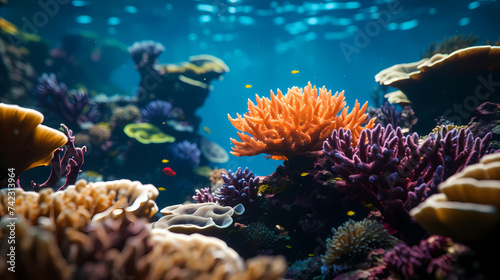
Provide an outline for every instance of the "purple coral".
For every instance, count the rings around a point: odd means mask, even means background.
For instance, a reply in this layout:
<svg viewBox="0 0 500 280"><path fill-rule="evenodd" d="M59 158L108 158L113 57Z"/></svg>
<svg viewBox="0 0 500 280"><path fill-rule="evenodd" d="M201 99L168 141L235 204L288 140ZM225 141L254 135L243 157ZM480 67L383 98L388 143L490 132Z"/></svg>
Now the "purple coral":
<svg viewBox="0 0 500 280"><path fill-rule="evenodd" d="M232 173L230 169L227 174L223 173L222 172L223 186L216 191L215 196L220 204L226 206L234 206L241 203L246 206L252 203L256 200L258 191L257 186L259 182L259 178L255 178L254 174L247 167L243 172L240 166L237 171Z"/></svg>
<svg viewBox="0 0 500 280"><path fill-rule="evenodd" d="M474 138L470 131L464 129L441 132L436 135L432 134L419 146L419 136L415 133L404 137L399 127L395 129L390 125L385 128L379 124L373 129L363 130L355 149L350 144L352 139L350 131L341 129L333 132L323 145L323 151L327 159L325 168L330 167L331 171L341 177L342 181L336 183L337 189L351 194L373 204L393 227L401 231L412 228L408 211L437 191L437 185L441 182L470 164L477 163L480 157L486 153L491 139L491 133L482 138Z"/></svg>
<svg viewBox="0 0 500 280"><path fill-rule="evenodd" d="M74 185L80 172L81 172L81 168L84 162L84 154L88 149L84 146L81 148L76 148L74 142L75 137L73 136L73 132L62 123L61 126L68 139L64 153L61 158L62 148L57 149L54 154L51 164L51 173L47 181L39 185L33 182L31 183L34 190L37 191L42 188L49 187L54 188L62 177L66 177L65 183L57 190L63 190L70 185Z"/></svg>
<svg viewBox="0 0 500 280"><path fill-rule="evenodd" d="M194 143L184 140L184 141L177 143L173 145L172 150L174 157L179 160L178 164L187 165L191 167L198 167L200 164L200 160L201 152L196 143Z"/></svg>
<svg viewBox="0 0 500 280"><path fill-rule="evenodd" d="M139 42L136 42L128 48L129 53L134 61L138 70L147 66L152 66L156 64L158 56L165 50L165 47L161 44L154 41L143 41Z"/></svg>
<svg viewBox="0 0 500 280"><path fill-rule="evenodd" d="M74 124L80 125L87 122L95 122L99 116L99 112L95 104L91 100L86 92L82 90L68 90L67 86L63 83L58 83L55 74L49 74L44 73L38 80L38 82L35 93L38 100L39 105L58 113L61 114L64 119Z"/></svg>
<svg viewBox="0 0 500 280"><path fill-rule="evenodd" d="M443 236L432 236L427 239L420 241L419 245L415 245L411 247L403 243L395 246L394 249L386 253L384 257L384 263L389 270L403 279L459 279L451 276L456 273L452 263L453 260L457 255L466 250L465 246L453 243L451 239Z"/></svg>
<svg viewBox="0 0 500 280"><path fill-rule="evenodd" d="M148 103L145 108L141 109L141 113L142 119L146 122L156 125L160 125L161 124L171 117L172 109L172 104L169 102L161 100L156 100Z"/></svg>
<svg viewBox="0 0 500 280"><path fill-rule="evenodd" d="M196 193L193 197L194 200L198 202L196 203L204 203L217 202L217 198L210 192L210 188L206 187L207 188L197 189L196 188Z"/></svg>

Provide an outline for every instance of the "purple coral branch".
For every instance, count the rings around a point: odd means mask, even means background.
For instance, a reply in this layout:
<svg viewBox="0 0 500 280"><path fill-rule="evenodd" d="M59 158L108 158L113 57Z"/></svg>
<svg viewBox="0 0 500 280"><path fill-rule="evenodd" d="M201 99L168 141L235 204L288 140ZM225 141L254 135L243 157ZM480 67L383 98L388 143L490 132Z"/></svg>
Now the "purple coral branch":
<svg viewBox="0 0 500 280"><path fill-rule="evenodd" d="M47 181L39 185L32 181L32 187L36 192L42 188L49 187L54 188L62 177L66 177L65 183L57 190L63 190L69 186L75 184L79 173L81 172L81 167L84 162L84 154L87 150L86 146L79 148L75 147L73 132L65 124L61 124L63 131L68 139L64 153L61 158L62 148L57 149L54 154L51 164L51 173Z"/></svg>

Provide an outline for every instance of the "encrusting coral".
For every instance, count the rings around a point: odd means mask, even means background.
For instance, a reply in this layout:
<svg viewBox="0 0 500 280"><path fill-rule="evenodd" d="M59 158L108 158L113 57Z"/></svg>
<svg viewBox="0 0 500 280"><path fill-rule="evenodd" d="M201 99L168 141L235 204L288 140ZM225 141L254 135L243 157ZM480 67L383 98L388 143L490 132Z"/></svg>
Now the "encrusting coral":
<svg viewBox="0 0 500 280"><path fill-rule="evenodd" d="M345 101L344 92L332 94L324 87L318 89L309 82L305 88L292 87L284 96L278 88L277 96L271 91L270 99L256 95L257 106L249 99L248 104L248 112L243 115L237 114L237 118L233 119L229 114L229 119L235 128L242 132L236 132L241 141L230 139L234 146L231 153L237 156L251 156L263 153L268 153L272 159L286 159L301 153L321 150L322 143L332 131L339 128L351 129L353 137L353 144L357 141L361 132L364 128L372 128L374 124L374 119L369 120L365 127L361 126L368 120L365 113L368 103L367 101L360 109L360 104L356 101L354 108L349 114Z"/></svg>
<svg viewBox="0 0 500 280"><path fill-rule="evenodd" d="M68 140L65 134L61 132L41 124L44 118L42 114L35 110L7 104L0 103L0 168L6 171L8 169L14 169L13 173L17 175L26 170L41 165L48 165L52 159L54 151L65 144ZM5 176L1 173L0 178Z"/></svg>
<svg viewBox="0 0 500 280"><path fill-rule="evenodd" d="M86 180L79 180L76 184L68 187L64 190L55 192L49 188L43 189L39 192L28 192L18 188L14 190L16 199L14 206L9 205L9 189L0 190L0 216L6 215L10 206L16 208L16 214L27 219L30 224L37 225L40 217L47 217L53 220L58 230L62 231L65 227L72 227L78 229L85 227L91 219L100 220L107 216L118 217L124 212L130 212L139 217L152 217L158 210L155 200L159 193L153 185L144 185L136 181L123 180L91 183L87 184Z"/></svg>
<svg viewBox="0 0 500 280"><path fill-rule="evenodd" d="M336 229L332 228L333 237L326 239L327 247L326 251L322 258L322 262L324 266L335 266L337 270L348 269L366 256L372 249L391 247L395 245L399 242L395 237L391 236L385 228L376 221L365 219L358 222L351 220L346 222L341 226Z"/></svg>

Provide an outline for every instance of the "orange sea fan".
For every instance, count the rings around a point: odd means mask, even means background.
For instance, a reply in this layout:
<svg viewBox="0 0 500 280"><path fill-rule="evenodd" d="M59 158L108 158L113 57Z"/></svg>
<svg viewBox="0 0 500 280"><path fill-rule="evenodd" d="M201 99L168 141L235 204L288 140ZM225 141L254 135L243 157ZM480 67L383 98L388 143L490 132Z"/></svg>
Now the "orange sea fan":
<svg viewBox="0 0 500 280"><path fill-rule="evenodd" d="M344 91L332 95L324 86L318 90L309 83L305 88L292 87L284 96L278 88L276 96L271 89L271 98L256 96L257 106L249 98L248 105L248 112L242 116L238 114L234 120L229 114L228 117L234 127L242 132L237 132L241 142L231 138L231 141L234 145L231 154L238 156L251 156L266 152L274 159L286 159L300 153L321 150L323 141L336 129L342 128L351 130L353 143L357 143L361 131L366 128L373 128L375 119L369 120L365 127L360 126L368 120L365 113L368 103L367 101L360 109L360 103L356 100L354 109L348 114L349 107L345 107Z"/></svg>

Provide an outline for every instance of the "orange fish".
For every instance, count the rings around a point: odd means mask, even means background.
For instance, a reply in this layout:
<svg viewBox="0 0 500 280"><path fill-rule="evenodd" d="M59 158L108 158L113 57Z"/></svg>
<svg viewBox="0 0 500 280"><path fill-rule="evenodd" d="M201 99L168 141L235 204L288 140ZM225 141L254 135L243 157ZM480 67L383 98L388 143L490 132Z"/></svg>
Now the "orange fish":
<svg viewBox="0 0 500 280"><path fill-rule="evenodd" d="M171 177L176 175L176 172L174 171L169 167L166 167L163 169L163 173L166 175Z"/></svg>

